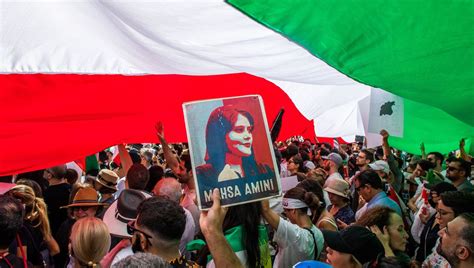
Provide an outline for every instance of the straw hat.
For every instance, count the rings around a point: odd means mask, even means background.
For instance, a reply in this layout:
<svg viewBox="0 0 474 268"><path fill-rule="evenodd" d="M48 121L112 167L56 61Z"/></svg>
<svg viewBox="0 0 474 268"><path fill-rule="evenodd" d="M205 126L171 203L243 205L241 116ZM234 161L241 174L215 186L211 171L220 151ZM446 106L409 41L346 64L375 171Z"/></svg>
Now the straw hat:
<svg viewBox="0 0 474 268"><path fill-rule="evenodd" d="M333 180L329 180L327 181L327 185L324 189L325 191L345 198L349 198L349 193L350 193L349 189L349 185L345 180L339 179L335 179Z"/></svg>
<svg viewBox="0 0 474 268"><path fill-rule="evenodd" d="M88 187L84 188L82 188L78 190L71 204L70 204L66 206L62 206L61 208L82 207L89 206L108 206L108 204L106 203L98 203L98 196L96 190L92 188Z"/></svg>
<svg viewBox="0 0 474 268"><path fill-rule="evenodd" d="M96 182L107 188L117 191L117 182L119 179L118 175L113 171L106 169L101 169L97 177L95 179Z"/></svg>

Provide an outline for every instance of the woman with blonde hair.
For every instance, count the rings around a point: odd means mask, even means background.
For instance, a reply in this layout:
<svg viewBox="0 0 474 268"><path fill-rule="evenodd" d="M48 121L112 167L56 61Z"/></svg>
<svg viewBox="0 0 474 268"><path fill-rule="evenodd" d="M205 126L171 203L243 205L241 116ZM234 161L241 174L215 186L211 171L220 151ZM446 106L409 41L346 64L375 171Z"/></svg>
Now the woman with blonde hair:
<svg viewBox="0 0 474 268"><path fill-rule="evenodd" d="M101 267L100 262L107 253L110 247L111 241L109 231L105 223L100 219L93 217L85 217L76 221L72 228L70 239L70 250L71 255L74 259L74 267Z"/></svg>
<svg viewBox="0 0 474 268"><path fill-rule="evenodd" d="M36 197L34 190L30 187L26 185L16 185L7 193L11 196L21 201L25 208L24 221L24 225L19 233L20 239L18 247L19 247L19 253L26 252L27 258L34 266L39 266L41 267L45 265L41 252L45 247L49 250L49 254L53 256L59 253L59 247L51 233L47 212L47 207L43 199Z"/></svg>

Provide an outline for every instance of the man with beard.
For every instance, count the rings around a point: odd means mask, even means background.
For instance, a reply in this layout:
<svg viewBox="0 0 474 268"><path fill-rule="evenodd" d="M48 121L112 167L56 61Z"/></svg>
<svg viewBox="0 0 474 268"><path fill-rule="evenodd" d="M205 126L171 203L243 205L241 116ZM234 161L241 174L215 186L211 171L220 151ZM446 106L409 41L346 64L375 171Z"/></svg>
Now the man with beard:
<svg viewBox="0 0 474 268"><path fill-rule="evenodd" d="M447 169L446 176L459 191L472 192L474 191L474 185L471 184L468 178L471 172L471 167L470 163L460 158L455 158L448 164Z"/></svg>
<svg viewBox="0 0 474 268"><path fill-rule="evenodd" d="M453 221L449 222L445 228L439 231L440 238L440 243L437 248L437 252L445 258L453 268L474 267L474 213L464 213L455 218Z"/></svg>
<svg viewBox="0 0 474 268"><path fill-rule="evenodd" d="M369 164L373 162L374 158L373 153L366 149L364 149L360 151L356 159L356 164L359 169L359 171L363 171L368 169L369 168Z"/></svg>
<svg viewBox="0 0 474 268"><path fill-rule="evenodd" d="M374 154L370 151L366 149L362 149L359 153L356 159L356 165L358 168L360 170L356 172L356 175L360 172L370 169L369 164L373 162L374 158ZM354 176L348 181L351 185L350 189L351 195L351 207L353 211L357 211L359 207L359 195L355 189L354 185L353 180L355 176Z"/></svg>
<svg viewBox="0 0 474 268"><path fill-rule="evenodd" d="M184 210L178 203L171 200L166 197L160 196L156 196L145 200L139 206L137 220L129 223L128 227L132 236L132 250L135 252L144 252L153 254L159 256L170 263L174 267L180 267L180 264L187 263L185 256L180 253L179 248L180 240L185 229L186 217Z"/></svg>
<svg viewBox="0 0 474 268"><path fill-rule="evenodd" d="M328 171L328 176L324 185L324 187L327 187L330 181L337 180L343 180L343 178L339 172L338 171L340 167L343 163L343 160L341 156L337 153L331 153L327 156L322 156L323 162L323 166L326 171Z"/></svg>

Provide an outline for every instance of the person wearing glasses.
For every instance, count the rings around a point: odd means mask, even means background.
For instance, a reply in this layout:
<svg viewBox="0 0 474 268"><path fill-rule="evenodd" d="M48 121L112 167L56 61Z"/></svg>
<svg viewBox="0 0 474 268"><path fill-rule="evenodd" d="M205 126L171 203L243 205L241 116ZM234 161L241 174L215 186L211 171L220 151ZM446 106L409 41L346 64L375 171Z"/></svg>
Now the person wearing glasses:
<svg viewBox="0 0 474 268"><path fill-rule="evenodd" d="M442 165L444 161L444 157L441 153L437 152L430 152L425 159L435 164L434 170L441 173L442 171Z"/></svg>
<svg viewBox="0 0 474 268"><path fill-rule="evenodd" d="M356 190L353 182L356 175L362 171L370 169L369 164L373 162L374 160L374 153L366 149L362 149L357 155L355 162L355 164L358 170L356 171L354 176L353 176L349 179L351 198L351 207L353 211L357 211L357 210L359 206L359 196Z"/></svg>
<svg viewBox="0 0 474 268"><path fill-rule="evenodd" d="M474 193L470 193L458 191L448 191L441 194L441 198L437 205L436 221L439 225L439 229L442 230L452 221L458 216L464 213L474 213ZM433 248L433 252L427 257L423 263L423 267L450 267L448 261L435 250L439 247L440 240L438 239L435 246Z"/></svg>
<svg viewBox="0 0 474 268"><path fill-rule="evenodd" d="M124 189L120 194L117 200L114 201L107 209L104 215L103 220L108 227L113 243L117 238L121 238L120 242L117 243L101 261L101 265L104 267L109 267L113 266L121 260L129 256L134 254L132 250L131 240L133 232L131 228L128 227L128 223L135 219L136 219L139 205L146 199L152 196L146 192L132 189Z"/></svg>
<svg viewBox="0 0 474 268"><path fill-rule="evenodd" d="M154 196L142 202L139 206L137 219L127 223L128 231L132 236L132 249L134 253L139 252L151 253L160 257L169 262L172 267L188 267L194 265L191 261L187 260L185 256L179 250L179 246L181 238L185 229L186 221L186 216L184 210L178 203L173 201L168 198L161 196Z"/></svg>
<svg viewBox="0 0 474 268"><path fill-rule="evenodd" d="M307 168L304 165L303 159L302 158L300 154L298 154L293 156L288 160L287 169L290 173L290 177L291 176L297 175L297 173L305 174L307 172Z"/></svg>
<svg viewBox="0 0 474 268"><path fill-rule="evenodd" d="M429 204L433 209L434 214L431 209L422 209L420 214L418 214L420 219L423 224L422 229L420 233L414 233L414 229L412 225L412 233L415 241L419 242L419 246L416 252L415 259L421 263L431 252L435 245L438 238L438 233L440 229L437 219L439 217L436 212L436 210L441 199L441 195L445 192L456 191L456 189L452 184L445 182L441 182L431 187L428 200Z"/></svg>
<svg viewBox="0 0 474 268"><path fill-rule="evenodd" d="M107 204L98 202L99 197L96 190L87 184L76 184L71 193L72 199L69 205L61 207L61 209L68 209L69 218L64 221L57 232L53 235L60 247L60 253L54 256L55 267L64 267L68 262L68 250L69 238L71 233L72 227L77 220L89 217L95 217L102 211L103 207L109 205Z"/></svg>
<svg viewBox="0 0 474 268"><path fill-rule="evenodd" d="M379 176L375 171L371 170L365 170L355 176L354 181L355 188L359 195L361 199L359 203L360 208L357 210L355 218L357 220L368 210L374 207L381 206L388 207L394 210L398 215L402 215L400 207L397 203L388 197L384 190L384 186Z"/></svg>
<svg viewBox="0 0 474 268"><path fill-rule="evenodd" d="M459 158L456 158L451 160L447 167L446 177L448 178L459 191L472 192L474 191L474 185L470 183L468 178L471 173L471 164L463 159Z"/></svg>
<svg viewBox="0 0 474 268"><path fill-rule="evenodd" d="M441 241L439 247L437 248L437 252L447 259L450 265L455 268L470 267L474 267L474 213L463 213L448 224L444 229L440 231Z"/></svg>

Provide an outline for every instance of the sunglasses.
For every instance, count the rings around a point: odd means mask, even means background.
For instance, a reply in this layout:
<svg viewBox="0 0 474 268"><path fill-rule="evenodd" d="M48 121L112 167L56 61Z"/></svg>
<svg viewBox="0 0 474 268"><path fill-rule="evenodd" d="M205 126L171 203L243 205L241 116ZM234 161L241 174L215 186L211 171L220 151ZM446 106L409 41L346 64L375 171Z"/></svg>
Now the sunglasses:
<svg viewBox="0 0 474 268"><path fill-rule="evenodd" d="M128 234L133 236L136 232L140 233L144 235L147 241L150 245L152 245L151 241L149 240L153 238L153 237L145 232L135 227L136 220L134 220L127 223L127 232Z"/></svg>
<svg viewBox="0 0 474 268"><path fill-rule="evenodd" d="M458 171L459 169L454 167L448 166L447 169L449 171Z"/></svg>
<svg viewBox="0 0 474 268"><path fill-rule="evenodd" d="M86 211L90 209L91 208L93 207L91 206L76 206L72 208L74 211L78 211L80 210L85 212Z"/></svg>
<svg viewBox="0 0 474 268"><path fill-rule="evenodd" d="M366 183L365 185L360 185L360 186L355 188L356 191L359 192L360 192L361 189L365 187L367 187Z"/></svg>

